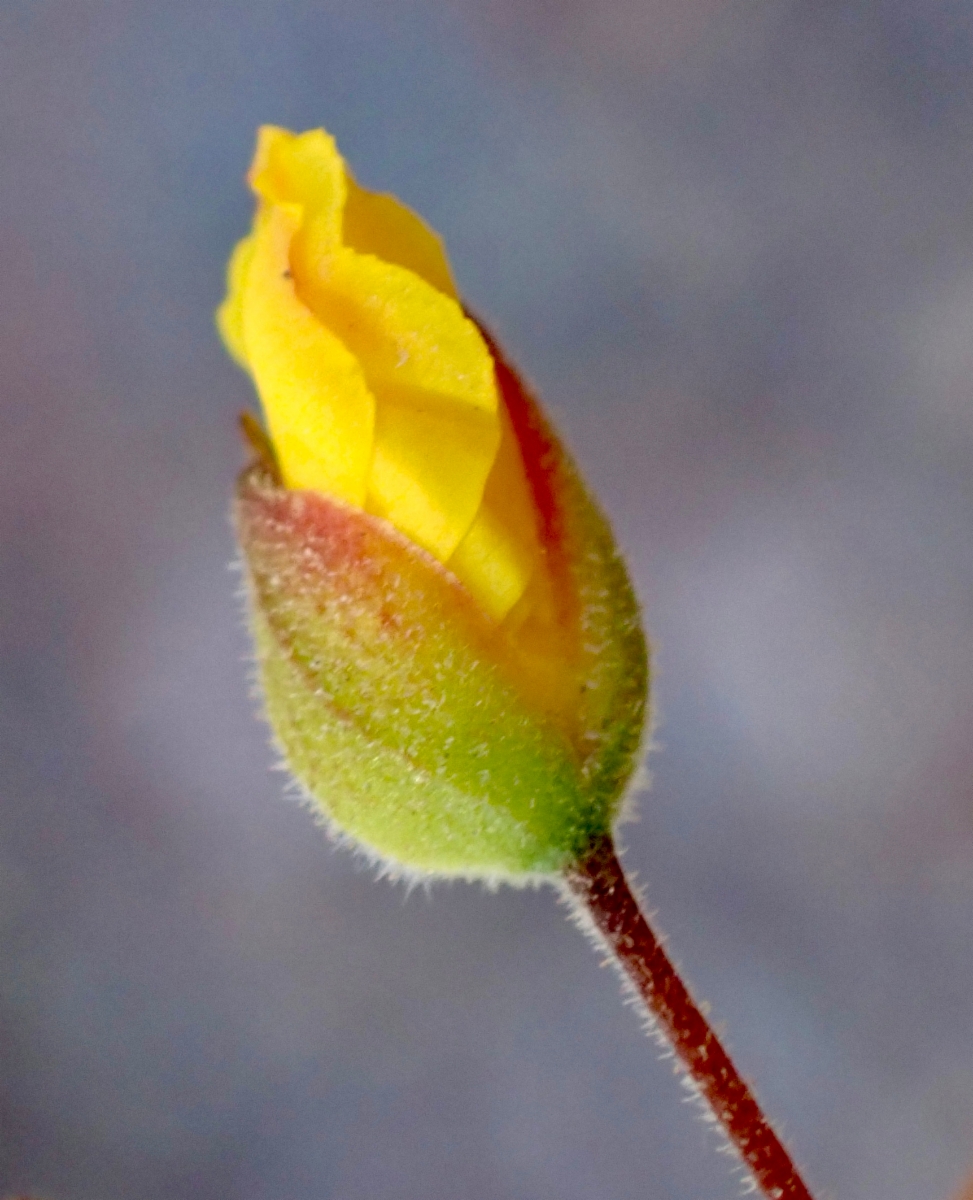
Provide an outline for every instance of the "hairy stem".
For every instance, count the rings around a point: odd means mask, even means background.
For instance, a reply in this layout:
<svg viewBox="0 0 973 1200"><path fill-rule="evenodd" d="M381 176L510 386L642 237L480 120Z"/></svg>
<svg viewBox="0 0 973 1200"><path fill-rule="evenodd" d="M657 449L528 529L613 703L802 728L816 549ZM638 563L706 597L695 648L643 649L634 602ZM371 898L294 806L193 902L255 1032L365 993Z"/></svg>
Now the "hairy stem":
<svg viewBox="0 0 973 1200"><path fill-rule="evenodd" d="M767 1200L813 1200L785 1148L681 978L640 909L617 858L609 836L595 843L585 858L565 873L567 895L578 917L595 932L646 1009L655 1027L673 1049L679 1062L706 1103Z"/></svg>

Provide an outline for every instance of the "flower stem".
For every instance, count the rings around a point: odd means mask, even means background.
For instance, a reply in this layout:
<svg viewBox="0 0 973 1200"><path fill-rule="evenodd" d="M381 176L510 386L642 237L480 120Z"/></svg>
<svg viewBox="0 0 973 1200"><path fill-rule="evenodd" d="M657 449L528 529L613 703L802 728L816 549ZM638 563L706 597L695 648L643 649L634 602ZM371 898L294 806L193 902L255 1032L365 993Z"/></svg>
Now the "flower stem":
<svg viewBox="0 0 973 1200"><path fill-rule="evenodd" d="M676 970L639 907L616 856L610 836L596 841L587 855L565 873L567 897L581 923L595 933L596 941L604 946L646 1010L656 1030L673 1049L683 1069L706 1103L767 1200L812 1200L811 1194L751 1092Z"/></svg>

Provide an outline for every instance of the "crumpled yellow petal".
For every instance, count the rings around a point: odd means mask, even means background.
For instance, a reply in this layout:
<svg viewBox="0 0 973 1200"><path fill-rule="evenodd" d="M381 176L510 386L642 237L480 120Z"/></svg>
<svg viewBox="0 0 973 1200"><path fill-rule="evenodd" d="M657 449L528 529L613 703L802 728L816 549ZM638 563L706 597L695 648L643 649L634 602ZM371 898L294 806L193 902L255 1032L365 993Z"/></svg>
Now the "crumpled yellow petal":
<svg viewBox="0 0 973 1200"><path fill-rule="evenodd" d="M359 185L340 154L334 139L321 128L297 135L283 128L266 125L259 129L254 160L248 177L255 192L270 203L299 203L304 207L307 220L324 219L330 235L328 241L406 268L454 300L459 298L441 238L412 210L390 194L370 192Z"/></svg>
<svg viewBox="0 0 973 1200"><path fill-rule="evenodd" d="M253 236L254 244L241 293L242 332L247 361L262 401L285 483L292 488L312 489L361 507L364 502L373 445L375 404L355 357L332 332L320 323L297 296L288 263L288 250L302 214L296 206L275 205L259 218Z"/></svg>
<svg viewBox="0 0 973 1200"><path fill-rule="evenodd" d="M416 213L390 194L371 192L359 186L346 164L347 199L345 204L342 237L345 245L361 254L369 254L412 271L439 291L455 300L459 298L442 240Z"/></svg>
<svg viewBox="0 0 973 1200"><path fill-rule="evenodd" d="M344 247L334 248L327 231L311 219L295 237L291 258L299 293L308 305L356 356L378 404L375 452L365 505L442 560L447 559L473 522L499 444L498 397L491 358L478 330L463 313L458 303L406 268Z"/></svg>
<svg viewBox="0 0 973 1200"><path fill-rule="evenodd" d="M342 217L347 195L347 188L344 164L333 138L322 129L296 134L278 127L264 125L259 129L255 154L248 177L252 188L266 205L295 204L302 206L302 224L314 221L318 237L336 247L341 243Z"/></svg>
<svg viewBox="0 0 973 1200"><path fill-rule="evenodd" d="M261 127L249 180L260 201L252 234L238 245L229 267L228 294L217 319L230 352L253 374L285 483L340 498L386 519L410 539L447 563L494 619L502 619L521 598L538 563L536 523L513 434L501 435L501 405L491 354L479 330L461 309L441 239L414 213L392 196L368 192L356 183L330 135L320 129L298 134L273 126Z"/></svg>
<svg viewBox="0 0 973 1200"><path fill-rule="evenodd" d="M227 348L237 364L246 369L250 368L244 339L242 305L244 285L252 258L255 242L253 234L240 240L233 251L227 269L227 294L216 315L217 326Z"/></svg>
<svg viewBox="0 0 973 1200"><path fill-rule="evenodd" d="M532 501L526 482L522 458L506 411L501 408L502 434L499 450L485 487L482 504L471 526L447 562L449 568L467 584L495 620L503 619L523 594L529 580L539 565L539 549L536 538L530 536L535 523Z"/></svg>
<svg viewBox="0 0 973 1200"><path fill-rule="evenodd" d="M496 423L485 414L465 413L458 416L454 410L424 394L394 396L377 388L376 436L365 507L367 511L387 519L412 540L444 562L471 526L482 499L483 480L491 468L491 450L498 442Z"/></svg>

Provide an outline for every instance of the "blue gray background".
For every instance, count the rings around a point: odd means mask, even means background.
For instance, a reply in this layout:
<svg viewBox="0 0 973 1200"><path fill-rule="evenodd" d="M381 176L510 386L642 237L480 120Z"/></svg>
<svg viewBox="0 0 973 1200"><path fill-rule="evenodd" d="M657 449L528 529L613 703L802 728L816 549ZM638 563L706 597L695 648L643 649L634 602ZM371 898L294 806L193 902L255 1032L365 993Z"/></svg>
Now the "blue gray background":
<svg viewBox="0 0 973 1200"><path fill-rule="evenodd" d="M823 1196L851 1200L946 1200L973 1161L973 6L958 0L356 0L1 0L0 30L0 1193L29 1189L47 1200L714 1200L740 1188L596 959L547 894L451 887L407 896L333 850L283 791L249 685L226 509L242 455L233 421L251 394L212 331L227 253L250 219L243 177L258 122L330 127L365 185L398 192L445 234L461 287L535 382L614 518L640 590L657 654L654 784L624 842L674 950Z"/></svg>

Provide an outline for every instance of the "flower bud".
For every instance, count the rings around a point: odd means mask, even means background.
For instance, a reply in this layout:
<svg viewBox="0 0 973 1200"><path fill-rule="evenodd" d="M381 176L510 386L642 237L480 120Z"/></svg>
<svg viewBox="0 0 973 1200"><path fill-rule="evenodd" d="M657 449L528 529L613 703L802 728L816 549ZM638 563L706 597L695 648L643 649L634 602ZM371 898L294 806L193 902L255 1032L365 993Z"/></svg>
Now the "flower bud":
<svg viewBox="0 0 973 1200"><path fill-rule="evenodd" d="M561 871L613 825L640 745L647 689L647 658L636 599L607 524L538 407L489 337L460 306L440 239L396 199L361 189L324 130L300 134L264 127L249 179L259 201L252 232L235 250L218 323L230 351L254 379L269 434L238 484L234 514L241 547L267 716L289 767L331 827L393 867L444 875L510 879Z"/></svg>

